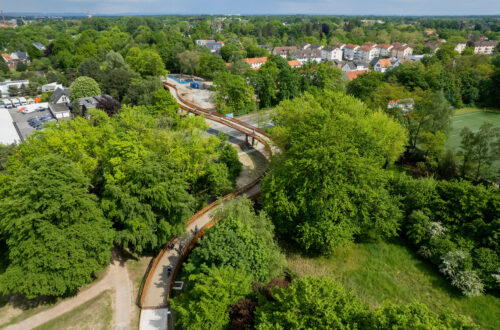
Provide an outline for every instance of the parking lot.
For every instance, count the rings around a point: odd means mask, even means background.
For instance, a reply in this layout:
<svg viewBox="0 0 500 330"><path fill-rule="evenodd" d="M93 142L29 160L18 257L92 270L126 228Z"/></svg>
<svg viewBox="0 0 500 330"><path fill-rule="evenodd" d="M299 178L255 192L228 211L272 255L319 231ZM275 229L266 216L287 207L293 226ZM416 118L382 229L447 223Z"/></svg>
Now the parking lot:
<svg viewBox="0 0 500 330"><path fill-rule="evenodd" d="M49 110L40 111L40 112L36 111L28 114L23 114L22 112L18 112L18 108L12 108L8 109L10 113L15 125L22 140L26 140L29 135L35 130L27 121L29 118L34 116L38 117L46 114L50 114Z"/></svg>

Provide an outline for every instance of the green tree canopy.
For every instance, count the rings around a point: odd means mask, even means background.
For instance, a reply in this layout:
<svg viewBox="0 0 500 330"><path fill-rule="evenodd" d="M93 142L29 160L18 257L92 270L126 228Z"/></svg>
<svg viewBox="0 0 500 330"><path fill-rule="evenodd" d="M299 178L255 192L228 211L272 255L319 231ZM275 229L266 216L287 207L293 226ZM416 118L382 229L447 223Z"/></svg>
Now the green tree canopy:
<svg viewBox="0 0 500 330"><path fill-rule="evenodd" d="M254 110L255 106L254 95L254 90L252 86L248 84L243 77L226 72L219 72L214 81L214 88L216 92L215 97L215 103L219 112L226 114L231 113L240 114L244 114Z"/></svg>
<svg viewBox="0 0 500 330"><path fill-rule="evenodd" d="M293 239L303 248L317 252L330 253L337 247L349 243L354 236L377 235L388 236L395 235L400 217L399 211L384 187L386 183L386 176L382 169L385 164L393 162L404 149L406 138L404 129L385 114L378 112L372 112L355 99L339 93L330 93L325 92L316 100L310 95L291 101L283 101L276 110L274 120L276 125L272 132L273 141L284 150L284 154L272 160L270 172L262 182L264 208L271 216L275 224L277 232Z"/></svg>
<svg viewBox="0 0 500 330"><path fill-rule="evenodd" d="M5 272L0 277L0 290L5 293L20 293L32 299L40 295L59 296L75 293L78 288L92 280L94 274L108 264L113 237L111 222L104 218L96 197L88 192L90 182L74 163L60 156L49 155L34 159L28 166L15 170L10 179L9 188L0 200L0 234L5 237L8 247L9 264Z"/></svg>
<svg viewBox="0 0 500 330"><path fill-rule="evenodd" d="M177 298L171 300L172 307L177 313L177 320L176 325L188 330L195 330L208 328L213 329L223 329L228 327L230 322L229 315L229 306L237 303L238 300L252 292L251 279L243 270L231 268L211 268L207 275L203 273L190 275L188 285L184 293Z"/></svg>
<svg viewBox="0 0 500 330"><path fill-rule="evenodd" d="M337 282L327 277L306 277L295 281L286 288L272 290L272 301L266 302L256 310L256 329L350 329L361 328L366 321L369 311L367 304L360 301L358 297L348 291Z"/></svg>
<svg viewBox="0 0 500 330"><path fill-rule="evenodd" d="M190 258L189 264L185 266L187 271L192 273L203 271L208 272L209 267L231 267L243 270L247 274L255 281L267 282L273 276L280 276L283 270L284 260L274 239L272 221L262 212L256 215L253 210L251 201L245 198L238 198L228 202L214 217L221 220L213 228L209 229L199 246L193 252Z"/></svg>
<svg viewBox="0 0 500 330"><path fill-rule="evenodd" d="M76 79L70 86L70 96L71 102L74 107L79 106L78 99L86 97L98 96L102 94L98 83L93 79L89 77L81 76Z"/></svg>

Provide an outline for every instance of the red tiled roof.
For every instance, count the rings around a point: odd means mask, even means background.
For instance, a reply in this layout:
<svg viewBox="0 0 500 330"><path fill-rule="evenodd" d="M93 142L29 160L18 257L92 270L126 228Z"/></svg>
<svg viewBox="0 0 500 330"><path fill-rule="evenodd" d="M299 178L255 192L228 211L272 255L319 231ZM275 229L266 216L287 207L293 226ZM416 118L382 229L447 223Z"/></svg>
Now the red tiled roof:
<svg viewBox="0 0 500 330"><path fill-rule="evenodd" d="M2 56L5 60L6 61L8 62L13 60L11 56L9 54L5 53L3 53Z"/></svg>
<svg viewBox="0 0 500 330"><path fill-rule="evenodd" d="M372 48L377 45L374 43L369 42L365 42L362 46L367 46Z"/></svg>
<svg viewBox="0 0 500 330"><path fill-rule="evenodd" d="M355 48L360 46L352 44L348 44L344 47L347 48L354 49Z"/></svg>
<svg viewBox="0 0 500 330"><path fill-rule="evenodd" d="M288 64L292 67L301 66L301 63L297 60L290 60L292 61L288 61Z"/></svg>
<svg viewBox="0 0 500 330"><path fill-rule="evenodd" d="M360 47L359 50L366 51L371 51L373 48L369 46L365 45L364 45Z"/></svg>
<svg viewBox="0 0 500 330"><path fill-rule="evenodd" d="M386 44L379 44L378 43L377 48L382 48L387 49L391 47L392 47L392 45Z"/></svg>
<svg viewBox="0 0 500 330"><path fill-rule="evenodd" d="M390 59L379 59L380 66L384 68L392 66Z"/></svg>
<svg viewBox="0 0 500 330"><path fill-rule="evenodd" d="M355 79L360 75L371 71L368 69L367 69L365 70L350 71L345 73L346 74L349 81L351 81Z"/></svg>
<svg viewBox="0 0 500 330"><path fill-rule="evenodd" d="M261 63L265 63L267 61L267 57L260 57L256 58L246 58L245 61L247 63L250 65L253 64Z"/></svg>

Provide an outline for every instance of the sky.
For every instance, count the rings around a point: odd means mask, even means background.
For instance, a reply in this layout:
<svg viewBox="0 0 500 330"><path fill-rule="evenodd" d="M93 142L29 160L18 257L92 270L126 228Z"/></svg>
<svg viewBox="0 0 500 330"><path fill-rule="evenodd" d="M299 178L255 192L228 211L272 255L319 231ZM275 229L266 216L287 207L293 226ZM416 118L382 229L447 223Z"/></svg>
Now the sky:
<svg viewBox="0 0 500 330"><path fill-rule="evenodd" d="M32 13L41 15L51 13L85 13L114 15L125 14L258 14L262 15L271 14L311 14L334 15L488 15L500 15L500 0L355 0L26 0L8 1L1 1L0 8L7 13Z"/></svg>

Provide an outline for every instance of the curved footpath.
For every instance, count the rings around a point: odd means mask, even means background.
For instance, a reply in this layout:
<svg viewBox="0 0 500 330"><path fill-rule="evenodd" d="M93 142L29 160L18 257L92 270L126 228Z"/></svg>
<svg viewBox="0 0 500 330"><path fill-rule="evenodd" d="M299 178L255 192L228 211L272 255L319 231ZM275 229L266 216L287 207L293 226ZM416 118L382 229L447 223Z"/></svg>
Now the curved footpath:
<svg viewBox="0 0 500 330"><path fill-rule="evenodd" d="M225 200L238 195L245 195L250 198L257 198L260 194L260 180L264 172L259 177L245 186L222 198L222 203L217 201L209 205L194 215L188 222L185 234L181 237L175 238L168 242L155 259L149 272L141 296L140 330L165 329L174 327L168 306L170 294L174 282L183 262L200 237L204 234L205 230L214 224L213 214L223 205ZM197 106L183 99L174 83L166 81L164 85L176 98L182 109L197 115L203 115L209 122L213 121L231 128L242 133L248 137L255 139L263 145L269 155L272 153L267 134L261 130L237 119L227 118L220 114Z"/></svg>
<svg viewBox="0 0 500 330"><path fill-rule="evenodd" d="M105 276L100 280L71 298L66 299L49 309L39 313L20 322L6 327L5 330L23 330L35 328L70 311L97 296L107 290L113 291L114 320L115 330L123 330L130 329L130 323L132 307L132 285L125 264L125 260L120 256L113 252L112 261L106 272Z"/></svg>

